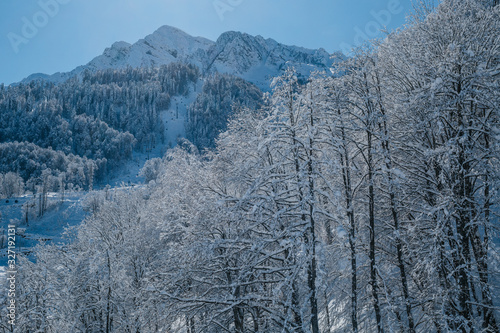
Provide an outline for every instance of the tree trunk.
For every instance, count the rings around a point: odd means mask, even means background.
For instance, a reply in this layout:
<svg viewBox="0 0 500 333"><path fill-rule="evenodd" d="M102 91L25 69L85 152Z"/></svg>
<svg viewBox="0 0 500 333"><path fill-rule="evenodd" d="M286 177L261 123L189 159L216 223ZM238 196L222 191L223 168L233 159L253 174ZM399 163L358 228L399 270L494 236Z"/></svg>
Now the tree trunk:
<svg viewBox="0 0 500 333"><path fill-rule="evenodd" d="M405 304L406 311L408 322L409 333L415 333L415 326L412 311L412 306L409 294L407 277L403 254L403 249L401 239L401 233L396 201L396 191L394 188L394 184L392 172L392 159L391 148L389 142L389 132L387 122L385 108L382 99L381 84L378 73L375 73L376 87L378 98L378 102L381 114L383 118L379 125L382 133L382 148L384 152L384 157L388 180L389 190L389 195L391 211L394 226L397 256L398 265Z"/></svg>
<svg viewBox="0 0 500 333"><path fill-rule="evenodd" d="M358 333L357 304L357 282L356 239L356 228L355 219L352 201L353 201L352 194L352 186L350 170L350 159L346 139L345 127L341 120L340 130L341 130L343 152L340 152L340 157L342 169L342 173L347 217L349 222L349 241L350 251L351 273L351 322L353 333ZM341 110L338 108L338 114L341 118Z"/></svg>
<svg viewBox="0 0 500 333"><path fill-rule="evenodd" d="M457 225L457 230L459 254L459 265L458 269L459 275L459 313L464 321L461 325L462 332L466 333L474 331L471 323L472 310L470 297L471 293L469 282L470 258L470 234L471 220L475 210L473 204L473 186L471 182L471 167L470 162L467 158L467 150L470 138L467 131L464 130L465 122L464 110L461 104L457 104L456 114L456 118L458 126L457 138L458 143L456 160L454 182L453 186L458 214L456 221ZM461 82L457 82L457 94L461 94Z"/></svg>
<svg viewBox="0 0 500 333"><path fill-rule="evenodd" d="M314 211L315 193L315 187L313 171L313 141L311 137L309 137L308 169L309 187L309 217L310 221L309 225L310 249L310 265L308 273L308 284L310 292L311 322L312 333L319 333L319 320L318 316L317 293L316 286L317 272L316 249L316 240ZM310 108L310 127L310 133L314 127L314 121L312 111Z"/></svg>
<svg viewBox="0 0 500 333"><path fill-rule="evenodd" d="M375 209L374 186L374 172L373 167L372 144L372 134L369 129L367 132L367 140L368 144L367 149L368 178L369 202L369 227L370 235L369 248L370 270L370 285L372 289L373 304L375 313L378 333L383 333L382 321L379 297L379 289L377 279L376 255L375 242Z"/></svg>

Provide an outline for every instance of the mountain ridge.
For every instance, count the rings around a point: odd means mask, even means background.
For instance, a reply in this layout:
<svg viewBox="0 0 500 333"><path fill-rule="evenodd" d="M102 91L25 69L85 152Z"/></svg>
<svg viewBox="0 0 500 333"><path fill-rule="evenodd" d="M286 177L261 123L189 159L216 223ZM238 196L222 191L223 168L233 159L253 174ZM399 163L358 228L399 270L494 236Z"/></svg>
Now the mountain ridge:
<svg viewBox="0 0 500 333"><path fill-rule="evenodd" d="M338 52L331 54L322 48L318 49L308 49L303 47L286 45L270 38L266 39L260 35L254 36L243 32L231 31L222 33L215 42L203 37L194 37L175 27L164 25L151 34L132 44L124 41L117 41L85 65L81 65L68 72L58 72L51 75L40 73L32 74L20 82L25 83L35 80L44 80L58 84L74 76L79 76L86 70L93 71L111 69L119 69L129 67L157 67L174 62L180 62L197 65L203 73L216 72L231 74L242 78L255 84L263 90L268 90L271 78L280 74L283 69L289 65L295 66L299 75L307 78L312 71L327 71L336 61L341 61L346 58L342 53Z"/></svg>

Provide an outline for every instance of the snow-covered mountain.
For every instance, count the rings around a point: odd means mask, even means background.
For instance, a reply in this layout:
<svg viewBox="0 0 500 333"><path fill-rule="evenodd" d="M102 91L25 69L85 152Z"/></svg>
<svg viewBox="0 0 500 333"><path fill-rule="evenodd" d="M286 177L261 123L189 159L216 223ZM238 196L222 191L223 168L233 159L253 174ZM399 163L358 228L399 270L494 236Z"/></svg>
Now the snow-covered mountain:
<svg viewBox="0 0 500 333"><path fill-rule="evenodd" d="M312 50L300 47L283 45L274 40L238 32L225 32L214 42L202 37L194 37L176 28L168 26L163 26L151 34L133 44L121 41L115 43L105 50L102 55L98 56L84 66L80 66L70 72L47 75L38 73L25 78L23 82L40 79L56 82L61 82L86 70L100 70L114 68L159 66L175 62L183 62L197 65L204 72L216 71L236 75L254 83L262 89L267 90L271 78L279 74L288 64L294 66L300 75L307 76L313 71L327 70L336 61L341 60L345 57L340 53L330 54L323 49Z"/></svg>
<svg viewBox="0 0 500 333"><path fill-rule="evenodd" d="M153 33L131 45L125 42L116 42L111 47L106 49L103 54L95 58L88 64L84 67L91 69L123 68L128 66L135 67L142 67L157 66L179 61L194 64L201 67L207 50L215 43L207 39L200 37L193 37L184 32L179 29L168 26L163 26Z"/></svg>
<svg viewBox="0 0 500 333"><path fill-rule="evenodd" d="M243 78L253 83L262 88L268 88L270 78L276 76L288 65L293 65L299 74L307 77L311 72L327 70L330 68L334 61L343 59L343 55L339 53L332 55L322 49L313 50L300 47L284 45L272 39L265 39L260 36L252 36L245 33L235 32L226 32L221 35L208 51L204 70L214 70L219 72L232 74Z"/></svg>

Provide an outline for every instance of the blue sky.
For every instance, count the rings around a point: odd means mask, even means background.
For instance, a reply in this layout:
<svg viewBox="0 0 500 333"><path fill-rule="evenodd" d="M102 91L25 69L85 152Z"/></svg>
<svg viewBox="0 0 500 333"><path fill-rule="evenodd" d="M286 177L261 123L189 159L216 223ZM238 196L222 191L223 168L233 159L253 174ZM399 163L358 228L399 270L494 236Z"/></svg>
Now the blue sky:
<svg viewBox="0 0 500 333"><path fill-rule="evenodd" d="M192 35L205 37L214 41L222 32L233 30L274 39L281 43L312 48L323 48L330 52L345 49L371 37L382 37L378 30L385 25L390 31L404 24L406 16L411 9L411 0L207 0L1 0L0 5L0 82L8 84L18 81L33 73L51 73L68 71L91 60L114 42L122 40L133 43L151 33L164 24L179 28Z"/></svg>

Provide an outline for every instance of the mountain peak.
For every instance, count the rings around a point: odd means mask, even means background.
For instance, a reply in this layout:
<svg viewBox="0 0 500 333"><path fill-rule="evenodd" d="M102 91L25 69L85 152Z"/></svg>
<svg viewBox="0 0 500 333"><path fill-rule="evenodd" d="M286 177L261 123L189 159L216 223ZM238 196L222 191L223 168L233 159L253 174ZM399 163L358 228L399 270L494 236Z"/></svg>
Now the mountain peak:
<svg viewBox="0 0 500 333"><path fill-rule="evenodd" d="M161 27L151 34L133 44L122 42L114 43L111 47L106 49L103 54L93 59L86 67L96 70L111 68L142 67L159 66L178 61L193 63L201 67L202 59L198 56L204 53L214 42L204 38L198 37L194 37L177 28L166 25Z"/></svg>
<svg viewBox="0 0 500 333"><path fill-rule="evenodd" d="M124 41L119 41L112 44L111 48L116 49L125 49L130 47L131 45L131 44Z"/></svg>
<svg viewBox="0 0 500 333"><path fill-rule="evenodd" d="M167 25L163 25L154 32L153 34L158 34L165 35L165 36L178 34L179 35L186 35L190 36L187 33L180 29L172 26Z"/></svg>
<svg viewBox="0 0 500 333"><path fill-rule="evenodd" d="M86 69L92 70L115 69L129 67L147 67L164 65L174 62L181 62L197 65L204 73L213 71L232 74L252 82L264 90L268 90L271 78L278 75L289 65L294 66L299 74L306 77L313 71L318 71L328 70L332 63L343 59L330 54L323 49L313 50L295 46L288 46L271 39L236 31L223 32L215 42L202 37L194 37L175 27L164 25L151 34L133 44L122 41L114 43L86 65L80 66L68 73L58 73L46 77L40 73L23 80L42 79L54 82L60 82L74 75L79 75Z"/></svg>
<svg viewBox="0 0 500 333"><path fill-rule="evenodd" d="M250 35L247 34L242 32L236 31L228 31L222 33L217 40L217 42L227 40L231 40L237 38L242 38L250 36Z"/></svg>
<svg viewBox="0 0 500 333"><path fill-rule="evenodd" d="M221 34L217 40L215 44L225 44L230 43L236 40L240 40L250 44L256 43L262 45L268 43L272 43L276 44L277 42L271 39L264 39L261 35L254 36L243 32L235 31L228 31Z"/></svg>
<svg viewBox="0 0 500 333"><path fill-rule="evenodd" d="M245 33L234 31L229 31L220 35L215 44L209 49L207 61L205 70L228 73L239 76L255 84L264 90L268 90L271 78L281 73L286 67L291 66L295 67L300 76L307 77L314 71L327 71L335 61L342 60L339 58L332 58L330 54L323 49L309 49L301 47L284 45L270 38L266 39L261 36L253 36Z"/></svg>

